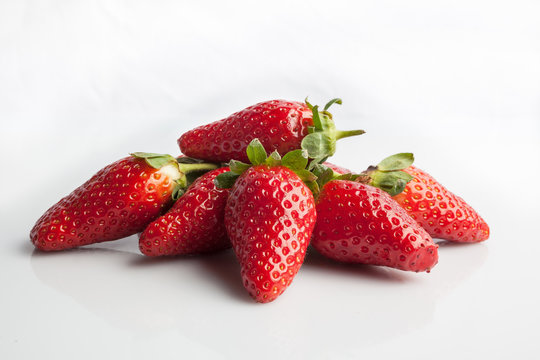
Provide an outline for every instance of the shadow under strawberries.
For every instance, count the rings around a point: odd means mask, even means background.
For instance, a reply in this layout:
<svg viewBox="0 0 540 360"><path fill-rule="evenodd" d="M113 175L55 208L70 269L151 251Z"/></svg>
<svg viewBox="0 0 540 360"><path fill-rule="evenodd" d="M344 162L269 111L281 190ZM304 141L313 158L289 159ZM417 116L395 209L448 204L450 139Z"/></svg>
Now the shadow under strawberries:
<svg viewBox="0 0 540 360"><path fill-rule="evenodd" d="M249 296L242 283L240 272L240 266L233 251L231 250L227 250L209 255L202 258L201 266L202 270L208 274L208 278L214 280L216 286L218 286L225 292L237 299L250 304L256 304Z"/></svg>
<svg viewBox="0 0 540 360"><path fill-rule="evenodd" d="M201 256L161 258L149 258L137 253L136 237L125 241L53 253L33 252L29 261L36 278L59 293L72 299L106 322L130 333L136 339L144 339L147 334L157 334L172 330L180 337L187 337L219 352L232 356L243 343L246 329L261 336L250 336L255 348L263 348L269 339L274 343L294 340L307 355L316 356L318 351L311 344L324 344L329 337L338 334L328 351L345 350L350 343L368 346L425 326L432 321L439 302L470 276L486 259L488 253L485 244L458 244L440 243L440 262L430 274L418 274L368 265L340 264L325 258L312 249L308 251L304 264L291 286L281 297L271 304L261 305L250 299L241 282L240 271L234 252L230 250ZM38 301L50 307L61 306L58 296L49 295ZM16 250L28 256L28 243ZM358 326L359 322L370 326Z"/></svg>
<svg viewBox="0 0 540 360"><path fill-rule="evenodd" d="M238 300L252 304L254 303L250 298L243 286L240 275L240 267L233 251L229 249L210 253L190 256L151 257L141 256L130 262L130 266L139 267L163 266L178 262L191 262L196 263L197 270L204 279L209 281L234 298Z"/></svg>

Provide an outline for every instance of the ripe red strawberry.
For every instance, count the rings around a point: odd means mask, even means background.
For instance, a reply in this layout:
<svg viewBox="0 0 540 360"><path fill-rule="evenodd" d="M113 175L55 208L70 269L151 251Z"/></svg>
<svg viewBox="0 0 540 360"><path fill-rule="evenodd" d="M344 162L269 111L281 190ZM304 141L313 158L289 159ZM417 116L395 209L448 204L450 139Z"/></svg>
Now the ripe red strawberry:
<svg viewBox="0 0 540 360"><path fill-rule="evenodd" d="M388 191L401 206L433 237L458 242L479 242L488 239L490 231L487 224L474 209L461 198L453 194L427 173L411 165L414 160L413 154L408 153L401 153L389 157L380 162L377 166L368 168L364 173L364 182ZM394 187L390 185L397 181L402 183Z"/></svg>
<svg viewBox="0 0 540 360"><path fill-rule="evenodd" d="M281 156L292 150L303 148L307 150L310 157L319 160L327 158L335 152L335 143L337 139L362 134L362 130L352 131L337 131L333 122L331 114L327 110L334 103L342 104L340 99L332 99L322 111L308 103L281 100L265 101L249 107L226 118L194 129L183 134L178 140L181 151L188 156L215 162L227 162L233 159L247 162L246 150L249 143L257 137L268 151L277 151Z"/></svg>
<svg viewBox="0 0 540 360"><path fill-rule="evenodd" d="M231 246L227 236L224 221L225 206L229 191L228 189L218 189L214 183L214 179L220 174L229 171L228 166L208 172L196 180L166 214L160 217L150 224L141 235L139 241L139 246L142 253L148 256L179 255L195 254L220 250Z"/></svg>
<svg viewBox="0 0 540 360"><path fill-rule="evenodd" d="M412 153L402 153L388 157L376 166L372 166L362 173L357 180L382 189L390 193L393 197L409 214L414 219L433 237L456 242L480 242L488 239L490 233L489 226L476 211L461 198L453 194L427 173L411 165L414 160ZM329 163L323 163L339 174L344 174L350 172Z"/></svg>
<svg viewBox="0 0 540 360"><path fill-rule="evenodd" d="M45 212L36 223L30 233L31 240L38 249L46 251L62 250L95 243L123 238L141 231L173 203L173 195L180 193L186 185L186 171L216 168L213 164L178 164L175 158L169 155L142 153L135 153L128 157L124 158L105 167L84 183Z"/></svg>
<svg viewBox="0 0 540 360"><path fill-rule="evenodd" d="M476 211L461 198L453 194L427 173L413 166L408 167L402 170L414 177L402 192L393 198L433 237L458 242L480 242L488 239L490 233L489 226Z"/></svg>
<svg viewBox="0 0 540 360"><path fill-rule="evenodd" d="M325 184L319 194L317 201L317 222L311 242L314 248L327 257L343 262L370 264L388 266L402 270L415 271L429 271L438 261L437 246L426 232L385 192L377 188L357 182L344 180L332 180Z"/></svg>
<svg viewBox="0 0 540 360"><path fill-rule="evenodd" d="M256 301L265 303L275 300L290 284L303 262L316 219L315 205L312 193L295 171L304 176L308 174L302 170L307 164L307 154L300 159L301 149L285 155L282 162L276 152L267 158L263 147L258 143L258 150L251 153L250 159L255 166L245 168L232 188L227 202L225 214L225 225L234 250L241 266L241 274L244 286ZM231 169L239 168L238 163L232 163ZM227 179L224 173L217 181ZM252 142L250 148L255 147L256 142ZM259 150L261 157L254 154Z"/></svg>

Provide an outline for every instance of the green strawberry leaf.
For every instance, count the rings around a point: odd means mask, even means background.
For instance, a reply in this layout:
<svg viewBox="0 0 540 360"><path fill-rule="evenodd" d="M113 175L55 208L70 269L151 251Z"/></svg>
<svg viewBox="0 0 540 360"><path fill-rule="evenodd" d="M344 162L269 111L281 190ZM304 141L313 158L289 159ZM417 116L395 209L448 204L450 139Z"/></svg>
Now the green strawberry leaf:
<svg viewBox="0 0 540 360"><path fill-rule="evenodd" d="M335 98L331 100L325 105L323 110L326 111L335 103L340 105L342 104L342 100L339 98Z"/></svg>
<svg viewBox="0 0 540 360"><path fill-rule="evenodd" d="M319 113L319 116L322 130L325 131L335 131L335 124L333 120L332 119L332 115L329 113L325 111Z"/></svg>
<svg viewBox="0 0 540 360"><path fill-rule="evenodd" d="M406 182L407 183L411 181L414 177L408 173L403 171L395 171L393 175L400 179Z"/></svg>
<svg viewBox="0 0 540 360"><path fill-rule="evenodd" d="M371 181L370 185L377 187L387 192L392 196L396 195L402 192L407 184L414 177L402 171L392 171L386 172L380 171L376 171L371 174Z"/></svg>
<svg viewBox="0 0 540 360"><path fill-rule="evenodd" d="M347 173L345 174L340 174L336 177L334 178L337 180L346 180L353 181L357 180L360 176L359 174Z"/></svg>
<svg viewBox="0 0 540 360"><path fill-rule="evenodd" d="M336 130L335 135L337 140L348 137L350 137L364 134L366 132L363 130L354 130L342 131Z"/></svg>
<svg viewBox="0 0 540 360"><path fill-rule="evenodd" d="M176 158L170 155L166 154L149 153L143 152L136 152L129 154L134 157L144 159L148 165L154 168L159 169L164 166L170 163L176 163Z"/></svg>
<svg viewBox="0 0 540 360"><path fill-rule="evenodd" d="M332 114L327 110L334 104L342 104L342 100L338 98L330 100L325 106L323 110L319 111L319 107L311 105L306 98L305 103L312 111L313 126L308 127L308 133L301 142L301 148L308 152L308 157L313 160L309 169L313 168L313 162L320 163L324 161L335 153L336 149L336 141L342 138L364 134L363 130L340 131L336 129L335 124L332 118Z"/></svg>
<svg viewBox="0 0 540 360"><path fill-rule="evenodd" d="M308 163L308 156L307 151L302 149L291 151L285 154L281 161L282 165L287 167L294 171L305 169Z"/></svg>
<svg viewBox="0 0 540 360"><path fill-rule="evenodd" d="M218 175L214 180L216 187L221 188L231 188L241 174L242 174L252 166L263 165L270 167L283 166L290 169L307 185L312 189L318 189L318 185L315 183L317 176L310 171L306 169L309 160L307 151L302 149L293 150L281 157L277 151L272 152L268 157L265 148L258 139L253 139L247 149L247 154L251 164L247 164L236 160L230 160L229 165L230 171Z"/></svg>
<svg viewBox="0 0 540 360"><path fill-rule="evenodd" d="M237 179L240 175L235 173L231 171L229 171L218 175L214 180L216 187L223 189L227 189L232 188L232 187Z"/></svg>
<svg viewBox="0 0 540 360"><path fill-rule="evenodd" d="M311 170L314 174L320 178L321 178L326 171L331 170L329 167L323 164L317 163L315 163Z"/></svg>
<svg viewBox="0 0 540 360"><path fill-rule="evenodd" d="M413 180L413 176L401 170L410 167L414 160L414 155L411 153L400 153L388 157L384 159L376 166L370 166L363 172L359 176L356 181L368 184L379 188L394 196L402 192L409 181Z"/></svg>
<svg viewBox="0 0 540 360"><path fill-rule="evenodd" d="M318 157L312 160L308 166L308 170L312 171L317 164L323 164L328 158L328 156L323 156L325 155Z"/></svg>
<svg viewBox="0 0 540 360"><path fill-rule="evenodd" d="M244 163L240 161L235 160L231 160L229 163L229 167L231 171L231 172L235 173L239 175L241 174L248 169L251 165L249 164Z"/></svg>
<svg viewBox="0 0 540 360"><path fill-rule="evenodd" d="M414 155L411 153L400 153L388 157L382 160L377 166L378 170L383 171L390 171L401 170L406 168L410 166L414 161Z"/></svg>
<svg viewBox="0 0 540 360"><path fill-rule="evenodd" d="M184 196L185 190L181 185L178 185L173 189L172 196L173 201L175 201L179 199L183 194Z"/></svg>
<svg viewBox="0 0 540 360"><path fill-rule="evenodd" d="M314 182L317 178L313 173L306 169L299 169L301 170L296 170L294 171L305 183L310 182Z"/></svg>
<svg viewBox="0 0 540 360"><path fill-rule="evenodd" d="M132 155L132 156L140 158L148 158L165 157L173 157L167 154L154 153L142 152L135 152L130 154Z"/></svg>
<svg viewBox="0 0 540 360"><path fill-rule="evenodd" d="M330 168L324 165L320 164L316 164L313 169L312 171L317 178L317 182L319 186L320 187L321 187L328 182L334 178L337 174Z"/></svg>
<svg viewBox="0 0 540 360"><path fill-rule="evenodd" d="M271 167L273 166L277 166L281 164L282 159L279 153L276 150L272 152L265 161L265 164Z"/></svg>
<svg viewBox="0 0 540 360"><path fill-rule="evenodd" d="M319 113L318 109L318 105L314 106L313 105L312 112L313 116L312 116L314 127L316 130L320 131L324 130L323 129Z"/></svg>
<svg viewBox="0 0 540 360"><path fill-rule="evenodd" d="M333 180L342 180L357 181L361 177L366 175L349 173L341 174L322 164L316 164L312 171L317 178L317 183L320 189L327 183ZM371 180L369 177L366 179Z"/></svg>
<svg viewBox="0 0 540 360"><path fill-rule="evenodd" d="M301 143L302 149L306 150L308 154L309 158L315 159L319 158L320 159L333 155L335 151L335 143L328 133L319 131L305 136Z"/></svg>
<svg viewBox="0 0 540 360"><path fill-rule="evenodd" d="M313 105L308 101L308 97L306 97L304 101L306 105L306 107L307 105L309 109L313 109Z"/></svg>
<svg viewBox="0 0 540 360"><path fill-rule="evenodd" d="M308 181L310 182L305 182L306 186L311 190L312 194L316 195L319 194L320 190L320 188L317 182L315 181Z"/></svg>
<svg viewBox="0 0 540 360"><path fill-rule="evenodd" d="M247 148L247 155L249 159L253 165L259 165L264 163L267 157L267 153L259 139L256 138L252 140Z"/></svg>

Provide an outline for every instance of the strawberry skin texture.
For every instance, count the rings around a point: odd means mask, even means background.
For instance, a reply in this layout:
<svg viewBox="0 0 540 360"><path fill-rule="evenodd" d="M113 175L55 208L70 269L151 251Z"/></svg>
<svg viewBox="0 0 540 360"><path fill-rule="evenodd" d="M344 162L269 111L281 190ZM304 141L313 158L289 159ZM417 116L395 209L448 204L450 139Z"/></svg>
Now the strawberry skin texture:
<svg viewBox="0 0 540 360"><path fill-rule="evenodd" d="M438 247L426 231L422 228L385 192L377 188L357 182L341 180L332 180L325 185L319 195L317 202L317 222L311 243L315 249L325 256L341 262L370 264L386 266L408 271L429 271L438 261Z"/></svg>
<svg viewBox="0 0 540 360"><path fill-rule="evenodd" d="M414 177L406 186L403 192L393 197L432 237L458 242L480 242L488 239L490 232L489 227L476 211L461 198L453 194L427 173L413 166L403 170Z"/></svg>
<svg viewBox="0 0 540 360"><path fill-rule="evenodd" d="M313 125L312 112L305 103L280 100L273 100L259 103L235 113L224 119L205 125L196 128L183 134L177 141L182 153L188 156L214 162L227 162L233 159L247 162L246 149L252 139L258 138L269 153L276 150L282 155L291 150L299 149L303 138L308 134L308 127Z"/></svg>
<svg viewBox="0 0 540 360"><path fill-rule="evenodd" d="M146 164L144 160L131 157L127 157L107 166L98 172L93 177L50 208L39 218L30 233L30 238L35 247L44 251L54 251L68 249L90 244L119 239L140 232L152 221L172 204L171 194L175 184L166 174Z"/></svg>
<svg viewBox="0 0 540 360"><path fill-rule="evenodd" d="M148 256L183 255L197 254L221 250L231 246L227 236L224 221L225 206L229 191L229 189L217 189L214 183L215 176L230 170L227 166L209 172L197 179L167 213L150 224L141 235L139 241L140 252Z"/></svg>
<svg viewBox="0 0 540 360"><path fill-rule="evenodd" d="M238 178L230 193L225 212L225 223L227 232L241 266L241 274L244 286L256 301L264 303L275 300L290 284L303 262L316 220L316 211L313 196L309 189L294 172L283 166L271 167L260 165L249 169Z"/></svg>

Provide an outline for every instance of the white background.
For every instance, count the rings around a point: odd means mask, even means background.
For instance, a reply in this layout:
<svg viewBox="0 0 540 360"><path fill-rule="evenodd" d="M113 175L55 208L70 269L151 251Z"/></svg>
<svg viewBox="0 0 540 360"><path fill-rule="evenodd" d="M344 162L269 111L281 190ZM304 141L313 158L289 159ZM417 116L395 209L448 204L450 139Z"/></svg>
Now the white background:
<svg viewBox="0 0 540 360"><path fill-rule="evenodd" d="M378 358L454 359L458 358L537 359L540 316L539 272L540 94L540 4L536 1L287 1L35 1L0 0L0 150L2 154L0 272L0 359L219 358L321 358L325 359ZM333 161L358 171L395 152L414 151L418 164L475 207L491 226L492 236L486 243L469 245L441 244L439 263L429 275L365 266L339 266L311 252L291 287L274 304L254 304L242 287L233 251L203 257L149 260L138 254L136 237L64 253L46 254L34 252L27 235L34 222L46 209L107 164L136 150L179 154L175 139L192 127L222 118L255 102L277 98L301 100L306 96L320 104L337 95L344 99L343 106L334 108L334 117L341 129L364 128L366 135L342 141Z"/></svg>

